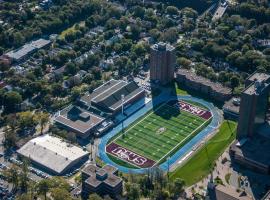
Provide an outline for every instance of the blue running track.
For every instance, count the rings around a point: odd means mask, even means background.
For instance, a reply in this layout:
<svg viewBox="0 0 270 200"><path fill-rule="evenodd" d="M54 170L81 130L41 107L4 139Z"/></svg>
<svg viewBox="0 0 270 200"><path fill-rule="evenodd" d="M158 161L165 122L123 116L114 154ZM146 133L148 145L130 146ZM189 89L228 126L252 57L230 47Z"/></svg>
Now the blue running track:
<svg viewBox="0 0 270 200"><path fill-rule="evenodd" d="M193 147L201 141L208 135L212 133L219 125L222 121L222 116L217 108L213 104L201 99L196 98L191 96L176 96L180 100L188 100L199 103L203 105L208 108L211 112L213 117L211 123L194 137L163 163L159 165L159 168L167 172L167 167L173 164L183 157L189 152L191 151ZM105 151L106 145L110 138L119 133L122 129L122 125L121 123L103 137L102 137L99 145L99 149L98 153L100 158L106 163L112 165L116 167L121 171L125 173L145 173L146 169L133 169L118 165L111 160L110 160ZM135 113L123 121L124 127L128 127L131 123L135 121L144 115L153 108L153 101L149 101L145 106ZM155 101L155 106L163 102L165 102L175 98L176 97L171 97L167 95L163 95Z"/></svg>

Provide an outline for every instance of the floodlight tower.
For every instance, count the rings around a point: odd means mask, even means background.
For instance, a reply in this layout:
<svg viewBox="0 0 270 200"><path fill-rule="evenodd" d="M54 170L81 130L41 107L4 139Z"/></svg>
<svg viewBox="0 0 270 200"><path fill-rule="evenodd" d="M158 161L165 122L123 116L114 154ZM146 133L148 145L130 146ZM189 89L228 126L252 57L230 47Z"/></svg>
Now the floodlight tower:
<svg viewBox="0 0 270 200"><path fill-rule="evenodd" d="M125 96L123 93L121 96L122 106L121 104L122 112L123 117L124 115L124 108ZM124 120L122 120L122 132L124 135Z"/></svg>
<svg viewBox="0 0 270 200"><path fill-rule="evenodd" d="M125 95L123 93L121 96L122 106L121 104L122 110L122 115L124 115L124 109Z"/></svg>

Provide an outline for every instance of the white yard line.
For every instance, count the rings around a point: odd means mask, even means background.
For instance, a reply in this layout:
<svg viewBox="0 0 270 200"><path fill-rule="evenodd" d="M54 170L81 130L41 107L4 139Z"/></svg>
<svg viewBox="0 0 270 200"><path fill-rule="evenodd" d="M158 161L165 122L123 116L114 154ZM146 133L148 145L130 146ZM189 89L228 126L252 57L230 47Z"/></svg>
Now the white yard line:
<svg viewBox="0 0 270 200"><path fill-rule="evenodd" d="M212 119L212 117L210 118L203 123L192 132L186 137L177 145L166 154L159 160L155 163L157 164L169 154L177 148L185 141L194 133L206 123L211 119Z"/></svg>
<svg viewBox="0 0 270 200"><path fill-rule="evenodd" d="M148 114L136 123L126 130L123 134L119 134L119 136L117 137L111 142L109 144L115 141L122 136L122 135L127 133L127 132L138 124L141 123L141 122L152 114L155 112L153 111L156 111L162 107L163 105L167 103L167 102L164 103L159 106L159 107L154 110L153 110Z"/></svg>
<svg viewBox="0 0 270 200"><path fill-rule="evenodd" d="M177 109L177 108L166 103L169 101L162 103L157 109L153 110L148 114L136 123L129 128L123 133L121 134L109 143L108 145L115 141L119 138L124 134L129 133L127 132L136 126L147 118L155 112L153 111L156 111L160 109L161 107L165 105L171 107L169 108ZM206 123L210 120L211 120L213 116L211 112L211 116L208 120L207 120L204 122L188 135L179 143L167 153L159 160L158 161L152 160L156 162L154 166L158 164L162 160L166 157L173 151L177 148L184 142L200 128ZM204 119L202 117L187 111L183 110L182 111L184 112L193 115L202 119ZM108 153L113 156L130 164L128 161L121 159L110 153L106 151ZM144 140L142 139L141 139L137 141L139 142L134 143L136 144L135 145L140 143L141 140ZM187 103L193 106L197 107L199 107L190 103ZM153 148L151 144L150 144L145 148L150 147L152 147ZM137 165L131 164L132 165L138 167ZM204 110L209 112L211 111L208 110ZM148 157L144 156L144 157L149 159ZM132 150L132 151L136 152L133 150Z"/></svg>

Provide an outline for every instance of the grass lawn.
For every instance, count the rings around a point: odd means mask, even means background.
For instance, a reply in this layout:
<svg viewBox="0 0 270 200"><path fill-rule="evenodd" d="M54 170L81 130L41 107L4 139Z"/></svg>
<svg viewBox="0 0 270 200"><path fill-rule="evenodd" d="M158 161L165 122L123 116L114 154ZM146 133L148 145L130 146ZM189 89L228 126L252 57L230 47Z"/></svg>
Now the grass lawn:
<svg viewBox="0 0 270 200"><path fill-rule="evenodd" d="M176 81L175 84L175 90L177 95L189 95L189 93L187 91L182 88L181 89Z"/></svg>
<svg viewBox="0 0 270 200"><path fill-rule="evenodd" d="M187 186L194 184L202 179L208 175L213 167L216 160L224 151L235 138L236 128L237 124L234 122L225 120L222 124L217 134L207 142L207 144L202 148L182 166L176 169L170 176L173 179L180 178L184 180ZM209 161L207 155L207 151L208 153ZM209 163L211 166L210 168Z"/></svg>
<svg viewBox="0 0 270 200"><path fill-rule="evenodd" d="M74 24L74 25L61 32L60 36L59 37L60 39L64 39L66 35L75 31L75 28L76 24ZM81 27L85 26L85 22L83 21L79 23L80 28Z"/></svg>
<svg viewBox="0 0 270 200"><path fill-rule="evenodd" d="M144 116L145 117L128 127L124 134L125 135L120 135L112 141L110 141L114 143L132 151L140 155L159 163L165 158L179 148L198 133L211 119L206 119L186 111L185 111L168 104L163 104L153 111ZM116 163L122 164L123 160L121 163L117 162Z"/></svg>

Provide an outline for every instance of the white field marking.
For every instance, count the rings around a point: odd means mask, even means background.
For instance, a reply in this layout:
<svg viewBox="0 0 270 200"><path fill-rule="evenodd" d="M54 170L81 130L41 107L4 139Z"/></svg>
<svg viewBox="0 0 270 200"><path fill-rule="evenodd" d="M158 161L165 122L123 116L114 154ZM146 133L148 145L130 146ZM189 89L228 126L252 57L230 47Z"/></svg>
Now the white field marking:
<svg viewBox="0 0 270 200"><path fill-rule="evenodd" d="M203 123L193 131L179 143L166 154L159 160L157 161L155 165L153 165L153 167L159 163L160 161L166 157L168 156L166 155L168 155L177 148L185 141L192 135L207 122L212 119L212 117L210 118Z"/></svg>
<svg viewBox="0 0 270 200"><path fill-rule="evenodd" d="M125 134L134 127L138 124L140 123L148 117L154 113L154 111L156 111L160 109L160 108L166 104L167 104L168 101L162 104L154 110L152 108L152 111L136 123L125 131L124 134ZM120 135L113 140L107 145L105 146L107 146L111 143L115 141L122 136L122 134L118 134ZM137 143L135 143L135 145L139 143L142 139L140 141L139 139ZM150 159L154 161L156 160ZM136 153L135 150L134 152ZM145 157L147 158L146 155Z"/></svg>
<svg viewBox="0 0 270 200"><path fill-rule="evenodd" d="M107 154L109 154L114 157L127 163L137 168L142 169L142 168L130 162L128 162L128 161L123 159L119 157L117 157L113 154L109 152L106 151ZM106 149L106 148L105 147L105 149ZM112 162L113 162L113 161L112 160Z"/></svg>
<svg viewBox="0 0 270 200"><path fill-rule="evenodd" d="M197 107L203 110L207 111L211 113L211 117L209 118L210 120L213 116L213 112L212 114L211 110L205 109L195 105L191 103L187 103L189 102L186 103L189 104L195 107ZM182 109L181 111L183 112L183 111L192 115L197 116L202 119L205 120L205 119L198 115L196 115L190 112L186 111ZM174 108L175 108L175 107L168 104L167 104L169 107ZM185 101L182 100L182 102L186 102Z"/></svg>

